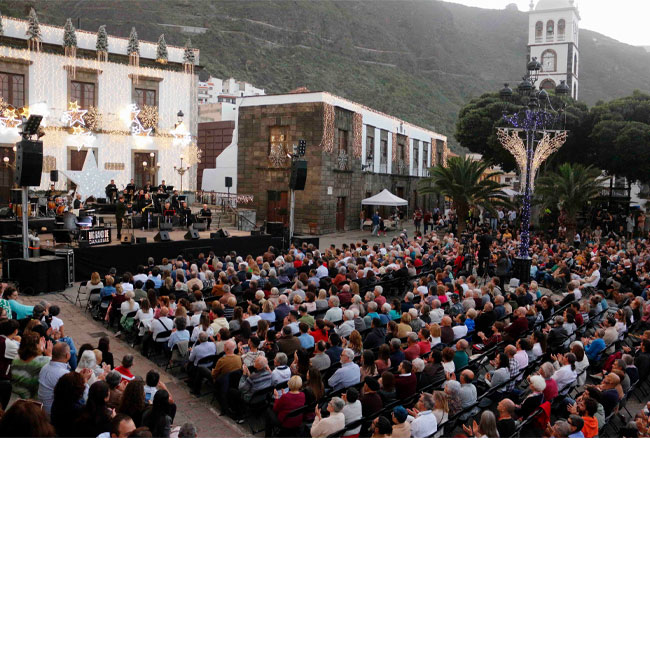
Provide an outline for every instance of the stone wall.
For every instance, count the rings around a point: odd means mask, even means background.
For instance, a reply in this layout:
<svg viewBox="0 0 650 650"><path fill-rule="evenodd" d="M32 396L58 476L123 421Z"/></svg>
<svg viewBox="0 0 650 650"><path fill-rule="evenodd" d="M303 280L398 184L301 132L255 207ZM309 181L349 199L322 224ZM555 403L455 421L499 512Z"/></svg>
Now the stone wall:
<svg viewBox="0 0 650 650"><path fill-rule="evenodd" d="M353 112L336 107L335 111L334 152L326 153L320 147L323 135L323 103L305 103L241 107L239 115L238 173L238 193L254 195L252 208L256 211L259 225L267 219L268 191L288 192L290 172L290 159L282 168L275 167L269 159L269 142L271 127L278 126L287 128L287 147L289 151L302 138L307 144L308 175L305 190L295 192L295 233L309 234L313 223L319 235L337 231L336 211L338 197L345 197L345 208L344 230L358 229L361 201L368 196L376 194L385 188L397 194L400 189L413 208L419 178L408 176L362 172L360 158L353 158ZM348 130L348 158L347 169L339 169L337 129ZM419 207L429 207L432 203L428 196L426 200L418 196Z"/></svg>

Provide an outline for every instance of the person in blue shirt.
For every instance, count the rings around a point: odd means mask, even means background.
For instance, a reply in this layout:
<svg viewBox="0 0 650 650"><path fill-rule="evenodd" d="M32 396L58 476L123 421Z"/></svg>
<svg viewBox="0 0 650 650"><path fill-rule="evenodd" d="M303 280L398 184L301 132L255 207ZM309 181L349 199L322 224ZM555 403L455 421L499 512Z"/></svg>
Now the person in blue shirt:
<svg viewBox="0 0 650 650"><path fill-rule="evenodd" d="M103 300L112 296L116 294L116 289L114 285L114 278L111 276L106 276L105 281L105 286L101 289L100 294L100 298Z"/></svg>
<svg viewBox="0 0 650 650"><path fill-rule="evenodd" d="M174 322L175 328L169 338L168 346L171 351L176 343L185 341L189 342L190 335L187 329L187 319L182 316L178 316Z"/></svg>
<svg viewBox="0 0 650 650"><path fill-rule="evenodd" d="M315 340L313 336L309 332L309 325L305 322L299 322L299 328L300 334L298 338L300 342L302 348L306 350L314 349L315 345Z"/></svg>
<svg viewBox="0 0 650 650"><path fill-rule="evenodd" d="M375 211L372 217L372 225L373 223L372 235L377 235L379 229L381 217L377 211Z"/></svg>
<svg viewBox="0 0 650 650"><path fill-rule="evenodd" d="M583 343L585 346L585 353L590 361L597 361L603 351L606 347L606 344L603 338L604 336L604 331L600 328L596 333L596 337L590 343L588 338L583 339Z"/></svg>
<svg viewBox="0 0 650 650"><path fill-rule="evenodd" d="M20 320L33 316L34 307L22 304L17 301L18 297L18 290L13 286L8 286L5 290L3 296L4 300L8 301L14 320Z"/></svg>

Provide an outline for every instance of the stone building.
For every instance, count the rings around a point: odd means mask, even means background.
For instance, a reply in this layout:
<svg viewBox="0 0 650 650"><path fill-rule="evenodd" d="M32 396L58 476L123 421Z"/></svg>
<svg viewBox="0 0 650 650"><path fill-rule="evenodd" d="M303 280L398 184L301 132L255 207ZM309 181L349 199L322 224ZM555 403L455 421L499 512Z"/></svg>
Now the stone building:
<svg viewBox="0 0 650 650"><path fill-rule="evenodd" d="M258 225L266 221L289 223L289 200L290 154L301 139L307 142L308 175L305 190L296 192L295 209L295 233L322 233L358 229L362 200L379 192L385 188L409 201L409 210L429 207L435 197L419 195L417 187L431 165L446 160L446 137L328 93L302 93L244 98L240 100L237 134L238 142L237 161L238 193L254 195L253 209L257 212Z"/></svg>

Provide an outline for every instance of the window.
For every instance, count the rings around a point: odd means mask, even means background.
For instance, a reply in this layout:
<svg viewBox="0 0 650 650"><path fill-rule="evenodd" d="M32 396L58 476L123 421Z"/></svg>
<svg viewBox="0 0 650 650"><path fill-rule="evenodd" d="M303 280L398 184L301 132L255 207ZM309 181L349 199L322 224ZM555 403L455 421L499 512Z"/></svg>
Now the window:
<svg viewBox="0 0 650 650"><path fill-rule="evenodd" d="M558 21L558 39L562 40L565 38L566 24L565 20L563 19L562 19Z"/></svg>
<svg viewBox="0 0 650 650"><path fill-rule="evenodd" d="M71 86L71 101L76 101L82 109L88 109L95 106L95 84L86 82L72 81Z"/></svg>
<svg viewBox="0 0 650 650"><path fill-rule="evenodd" d="M419 172L419 144L416 140L413 143L413 168L415 172L416 176Z"/></svg>
<svg viewBox="0 0 650 650"><path fill-rule="evenodd" d="M21 74L5 73L0 73L0 94L6 103L16 108L22 108L25 103L25 75Z"/></svg>
<svg viewBox="0 0 650 650"><path fill-rule="evenodd" d="M405 161L405 144L403 143L398 143L397 147L398 161L403 162Z"/></svg>
<svg viewBox="0 0 650 650"><path fill-rule="evenodd" d="M280 156L286 156L287 151L287 127L279 126L271 126L269 134L269 155L276 154Z"/></svg>
<svg viewBox="0 0 650 650"><path fill-rule="evenodd" d="M573 72L575 76L578 76L578 69L577 54L575 54L574 57L574 68Z"/></svg>
<svg viewBox="0 0 650 650"><path fill-rule="evenodd" d="M428 143L423 143L423 165L425 169L429 167L429 148Z"/></svg>
<svg viewBox="0 0 650 650"><path fill-rule="evenodd" d="M540 89L548 91L551 91L555 89L556 85L554 81L550 79L545 79L540 85Z"/></svg>
<svg viewBox="0 0 650 650"><path fill-rule="evenodd" d="M388 141L382 139L380 143L380 161L382 164L386 164L388 159Z"/></svg>
<svg viewBox="0 0 650 650"><path fill-rule="evenodd" d="M535 39L537 42L541 42L543 35L543 23L542 21L538 21L535 26Z"/></svg>
<svg viewBox="0 0 650 650"><path fill-rule="evenodd" d="M148 106L157 107L156 94L156 90L140 88L136 88L134 92L135 102L139 107Z"/></svg>
<svg viewBox="0 0 650 650"><path fill-rule="evenodd" d="M374 136L367 135L366 140L366 160L374 160L374 153L375 141Z"/></svg>
<svg viewBox="0 0 650 650"><path fill-rule="evenodd" d="M553 50L545 50L542 54L542 59L541 63L543 72L555 72L557 68L557 53Z"/></svg>
<svg viewBox="0 0 650 650"><path fill-rule="evenodd" d="M338 129L338 151L347 153L348 149L348 131L343 129Z"/></svg>
<svg viewBox="0 0 650 650"><path fill-rule="evenodd" d="M550 20L547 22L546 29L546 41L553 40L554 36L554 21Z"/></svg>

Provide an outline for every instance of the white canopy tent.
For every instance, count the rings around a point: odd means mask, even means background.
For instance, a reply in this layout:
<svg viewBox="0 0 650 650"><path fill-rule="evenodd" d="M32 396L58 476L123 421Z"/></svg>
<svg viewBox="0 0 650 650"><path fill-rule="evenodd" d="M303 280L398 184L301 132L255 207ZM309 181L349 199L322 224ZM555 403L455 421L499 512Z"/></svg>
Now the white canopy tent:
<svg viewBox="0 0 650 650"><path fill-rule="evenodd" d="M393 194L386 189L383 189L380 193L362 200L362 205L385 206L390 206L392 207L408 205L408 201Z"/></svg>

